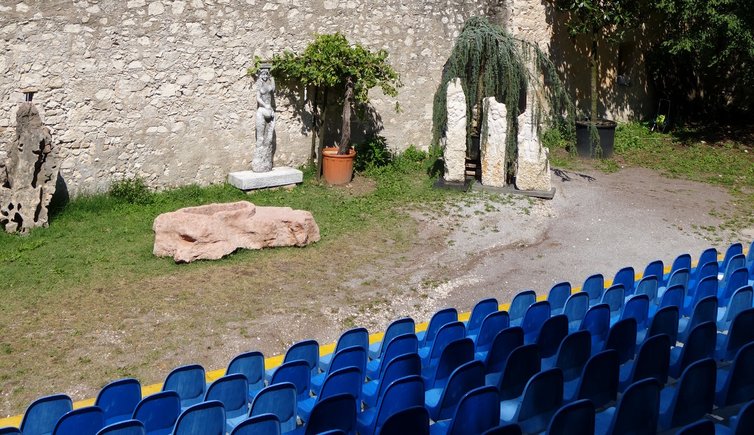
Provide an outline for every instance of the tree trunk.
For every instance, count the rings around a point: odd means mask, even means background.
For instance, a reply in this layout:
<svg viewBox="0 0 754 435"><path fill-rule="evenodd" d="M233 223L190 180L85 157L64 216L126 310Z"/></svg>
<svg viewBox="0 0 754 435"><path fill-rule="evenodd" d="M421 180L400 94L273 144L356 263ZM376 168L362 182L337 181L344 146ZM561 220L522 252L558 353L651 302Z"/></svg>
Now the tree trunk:
<svg viewBox="0 0 754 435"><path fill-rule="evenodd" d="M344 100L343 104L341 138L339 144L338 155L345 155L349 153L351 137L351 108L354 96L353 95L353 82L351 77L349 76L346 81L346 86Z"/></svg>
<svg viewBox="0 0 754 435"><path fill-rule="evenodd" d="M324 147L325 129L327 109L328 91L327 86L324 90L324 94L322 107L320 119L319 138L320 138L319 143L317 155L317 178L318 182L321 179L322 169L323 151Z"/></svg>
<svg viewBox="0 0 754 435"><path fill-rule="evenodd" d="M310 155L308 161L309 167L313 167L315 163L315 159L317 155L317 148L316 146L318 133L317 129L318 123L317 100L318 92L318 86L313 87L313 91L311 99L312 103L312 107L311 142L311 146Z"/></svg>
<svg viewBox="0 0 754 435"><path fill-rule="evenodd" d="M590 116L592 123L596 123L598 118L597 113L598 91L598 53L597 34L596 30L593 30L592 35L591 59L590 60L591 72L590 95L591 99Z"/></svg>

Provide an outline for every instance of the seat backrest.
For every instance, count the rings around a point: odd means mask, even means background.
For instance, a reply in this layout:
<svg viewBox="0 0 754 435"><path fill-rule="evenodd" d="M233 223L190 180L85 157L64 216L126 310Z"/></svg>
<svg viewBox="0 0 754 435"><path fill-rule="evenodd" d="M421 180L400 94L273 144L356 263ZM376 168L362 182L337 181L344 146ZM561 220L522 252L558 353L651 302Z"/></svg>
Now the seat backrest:
<svg viewBox="0 0 754 435"><path fill-rule="evenodd" d="M600 302L608 305L611 313L619 313L622 309L624 302L625 297L624 284L614 284L604 291L602 298Z"/></svg>
<svg viewBox="0 0 754 435"><path fill-rule="evenodd" d="M677 372L678 376L690 364L701 359L714 357L717 330L714 322L702 322L691 330L689 337L682 349Z"/></svg>
<svg viewBox="0 0 754 435"><path fill-rule="evenodd" d="M429 413L424 406L413 406L395 413L386 419L377 435L401 435L406 434L429 435Z"/></svg>
<svg viewBox="0 0 754 435"><path fill-rule="evenodd" d="M497 311L487 315L481 324L477 336L475 345L478 352L484 351L488 351L498 333L504 329L510 326L509 314L505 311Z"/></svg>
<svg viewBox="0 0 754 435"><path fill-rule="evenodd" d="M610 327L610 310L608 304L597 304L597 305L590 307L581 323L579 330L586 330L590 332L593 338L602 341L605 339Z"/></svg>
<svg viewBox="0 0 754 435"><path fill-rule="evenodd" d="M160 392L146 397L140 401L134 411L133 418L142 422L147 433L165 430L170 430L175 424L181 412L180 398L175 391L170 390Z"/></svg>
<svg viewBox="0 0 754 435"><path fill-rule="evenodd" d="M645 434L651 434L656 433L659 413L660 386L656 379L643 379L629 386L617 404L616 410L607 433L618 434L640 433ZM605 433L604 429L597 427L599 433Z"/></svg>
<svg viewBox="0 0 754 435"><path fill-rule="evenodd" d="M382 375L379 379L379 389L377 397L381 397L384 393L384 391L393 381L407 376L416 375L421 375L421 360L419 356L416 352L399 355L389 363L388 363Z"/></svg>
<svg viewBox="0 0 754 435"><path fill-rule="evenodd" d="M204 368L200 365L194 364L177 367L170 372L166 378L161 391L176 391L181 399L182 407L185 407L187 403L195 403L199 401L204 397L206 386L206 374Z"/></svg>
<svg viewBox="0 0 754 435"><path fill-rule="evenodd" d="M305 361L311 370L315 370L318 368L319 358L319 346L316 340L309 339L298 342L292 345L287 351L284 360L284 362L299 360Z"/></svg>
<svg viewBox="0 0 754 435"><path fill-rule="evenodd" d="M251 351L240 354L234 357L230 362L225 374L232 374L239 373L246 376L250 389L258 390L264 387L264 356L261 352L255 351Z"/></svg>
<svg viewBox="0 0 754 435"><path fill-rule="evenodd" d="M474 359L474 348L473 341L469 338L463 338L451 342L446 346L441 355L437 364L436 368L428 378L428 384L431 388L435 388L445 384L453 371L458 367Z"/></svg>
<svg viewBox="0 0 754 435"><path fill-rule="evenodd" d="M551 419L546 433L549 435L573 435L590 434L594 433L595 423L595 405L589 400L583 399L572 402L561 407Z"/></svg>
<svg viewBox="0 0 754 435"><path fill-rule="evenodd" d="M378 399L377 408L377 415L374 421L375 427L367 433L371 433L383 425L385 421L392 415L402 410L415 406L424 406L424 384L421 376L409 376L393 381L387 388L383 396Z"/></svg>
<svg viewBox="0 0 754 435"><path fill-rule="evenodd" d="M577 322L583 319L589 307L589 295L585 292L578 292L570 295L566 302L562 313L567 316L569 322Z"/></svg>
<svg viewBox="0 0 754 435"><path fill-rule="evenodd" d="M305 434L319 434L333 430L340 430L347 434L355 432L357 409L356 400L351 394L339 394L322 399L317 402L312 409L309 419L305 424Z"/></svg>
<svg viewBox="0 0 754 435"><path fill-rule="evenodd" d="M675 285L682 285L686 293L689 290L688 285L691 277L690 268L684 268L679 269L672 272L668 279L667 288Z"/></svg>
<svg viewBox="0 0 754 435"><path fill-rule="evenodd" d="M632 318L636 321L637 331L643 331L647 327L649 312L649 306L650 300L648 296L644 294L638 294L631 297L626 303L621 314L621 320Z"/></svg>
<svg viewBox="0 0 754 435"><path fill-rule="evenodd" d="M524 290L515 295L511 303L508 311L511 322L516 322L522 319L529 307L536 302L536 293L532 290Z"/></svg>
<svg viewBox="0 0 754 435"><path fill-rule="evenodd" d="M699 324L705 322L716 321L717 317L718 301L716 296L708 296L697 301L695 305L687 326L688 331L690 331Z"/></svg>
<svg viewBox="0 0 754 435"><path fill-rule="evenodd" d="M509 355L514 349L524 344L523 328L519 327L509 327L497 334L485 358L485 369L486 373L497 373L502 371Z"/></svg>
<svg viewBox="0 0 754 435"><path fill-rule="evenodd" d="M727 248L725 253L724 258L721 264L721 269L724 271L731 260L734 256L743 254L743 245L738 242L732 244Z"/></svg>
<svg viewBox="0 0 754 435"><path fill-rule="evenodd" d="M667 288L663 294L661 298L660 304L660 308L670 306L675 306L679 307L679 309L683 308L685 295L685 288L682 284L677 284Z"/></svg>
<svg viewBox="0 0 754 435"><path fill-rule="evenodd" d="M736 290L730 298L726 308L724 318L722 319L724 324L727 325L734 319L737 314L746 309L752 307L754 300L754 288L750 285L746 285ZM727 327L723 329L728 329Z"/></svg>
<svg viewBox="0 0 754 435"><path fill-rule="evenodd" d="M364 382L364 374L359 368L351 366L352 367L345 367L335 371L331 371L324 381L322 388L317 396L318 400L328 397L340 394L349 394L357 400L361 394L361 389Z"/></svg>
<svg viewBox="0 0 754 435"><path fill-rule="evenodd" d="M104 413L106 422L109 423L130 419L136 406L141 399L141 386L138 380L131 378L126 378L113 381L106 385L100 390L96 399L94 405L102 409Z"/></svg>
<svg viewBox="0 0 754 435"><path fill-rule="evenodd" d="M708 248L703 251L700 255L698 262L697 260L697 265L704 265L713 262L717 263L718 257L718 253L715 247L711 247L713 248Z"/></svg>
<svg viewBox="0 0 754 435"><path fill-rule="evenodd" d="M500 393L500 400L508 400L520 396L528 381L532 376L540 371L541 367L541 360L539 354L538 347L534 344L520 346L513 350L507 359L501 376L497 386Z"/></svg>
<svg viewBox="0 0 754 435"><path fill-rule="evenodd" d="M296 427L297 403L296 396L296 387L292 383L284 382L285 383L274 384L263 388L254 398L251 404L249 413L249 417L257 416L268 413L275 414L280 422L281 432L293 431Z"/></svg>
<svg viewBox="0 0 754 435"><path fill-rule="evenodd" d="M733 425L731 432L736 435L750 434L754 433L754 401L750 401L740 409L735 422Z"/></svg>
<svg viewBox="0 0 754 435"><path fill-rule="evenodd" d="M484 366L482 362L477 360L472 360L460 366L454 370L448 379L447 384L442 391L437 410L436 411L430 410L430 415L434 421L444 420L451 418L459 402L464 395L475 388L483 387L485 383Z"/></svg>
<svg viewBox="0 0 754 435"><path fill-rule="evenodd" d="M564 381L570 381L580 376L583 368L590 357L591 351L591 336L588 331L582 330L568 335L561 341L556 359L555 366L560 368L563 371Z"/></svg>
<svg viewBox="0 0 754 435"><path fill-rule="evenodd" d="M540 301L531 305L528 309L521 323L521 325L524 331L525 341L530 338L533 343L536 339L545 321L550 317L551 311L548 301Z"/></svg>
<svg viewBox="0 0 754 435"><path fill-rule="evenodd" d="M196 434L209 435L225 435L226 421L225 414L225 410L222 403L214 400L199 403L188 408L179 416L172 434L175 435L192 435Z"/></svg>
<svg viewBox="0 0 754 435"><path fill-rule="evenodd" d="M634 294L635 278L635 271L633 267L629 266L624 267L617 272L612 282L612 286L619 285L623 285L624 290L626 294Z"/></svg>
<svg viewBox="0 0 754 435"><path fill-rule="evenodd" d="M750 343L741 347L737 353L729 370L728 375L721 389L718 393L716 399L716 403L718 407L724 407L749 401L754 399L754 343Z"/></svg>
<svg viewBox="0 0 754 435"><path fill-rule="evenodd" d="M604 278L602 274L595 274L588 277L585 281L581 290L589 294L589 299L593 301L596 300L600 300L603 292L604 292Z"/></svg>
<svg viewBox="0 0 754 435"><path fill-rule="evenodd" d="M539 348L541 358L547 358L556 354L561 342L568 334L568 318L563 314L550 317L544 322L536 342Z"/></svg>
<svg viewBox="0 0 754 435"><path fill-rule="evenodd" d="M691 258L690 254L686 253L680 255L675 258L672 264L670 274L676 271L684 268L690 270L691 270Z"/></svg>
<svg viewBox="0 0 754 435"><path fill-rule="evenodd" d="M476 333L482 325L485 318L490 314L498 311L498 301L494 298L487 298L476 303L471 312L467 325L467 330L472 334Z"/></svg>
<svg viewBox="0 0 754 435"><path fill-rule="evenodd" d="M90 406L86 407L80 408L71 411L65 414L58 420L51 435L96 435L105 425L105 418L103 410L96 406Z"/></svg>
<svg viewBox="0 0 754 435"><path fill-rule="evenodd" d="M215 400L222 403L226 412L232 415L246 414L248 411L248 382L244 374L237 373L223 376L214 381L207 389L204 399L204 401Z"/></svg>
<svg viewBox="0 0 754 435"><path fill-rule="evenodd" d="M415 334L415 321L411 318L401 318L392 322L387 328L385 332L378 351L374 353L370 352L370 358L381 358L392 339L398 336L406 334Z"/></svg>
<svg viewBox="0 0 754 435"><path fill-rule="evenodd" d="M648 263L643 272L642 276L648 276L653 275L658 277L664 284L664 263L660 260L655 260L649 263Z"/></svg>
<svg viewBox="0 0 754 435"><path fill-rule="evenodd" d="M440 329L446 324L458 321L458 314L456 308L445 308L435 313L430 320L425 333L420 343L420 347L425 347L432 343Z"/></svg>
<svg viewBox="0 0 754 435"><path fill-rule="evenodd" d="M669 419L663 427L668 428L682 426L704 417L706 413L712 412L715 394L716 364L712 358L706 358L690 364L684 371L675 389L675 393L672 398L669 410Z"/></svg>
<svg viewBox="0 0 754 435"><path fill-rule="evenodd" d="M667 334L671 343L676 344L677 339L679 320L679 306L668 306L659 309L652 318L647 333L645 337L645 341L654 335L663 334Z"/></svg>
<svg viewBox="0 0 754 435"><path fill-rule="evenodd" d="M593 355L587 362L583 369L578 388L576 399L589 399L594 403L595 407L600 408L615 399L618 391L619 375L618 353L614 350L606 350Z"/></svg>
<svg viewBox="0 0 754 435"><path fill-rule="evenodd" d="M572 288L570 282L561 282L552 286L548 294L547 301L550 303L552 310L558 310L563 308L568 297L570 296Z"/></svg>
<svg viewBox="0 0 754 435"><path fill-rule="evenodd" d="M6 427L0 427L0 435L22 435L20 429L15 427L8 426Z"/></svg>
<svg viewBox="0 0 754 435"><path fill-rule="evenodd" d="M730 329L724 342L722 351L719 356L723 357L719 359L729 360L732 359L741 347L749 343L754 342L754 308L747 308L736 315L731 324Z"/></svg>
<svg viewBox="0 0 754 435"><path fill-rule="evenodd" d="M732 271L731 275L725 280L724 286L722 290L719 294L721 300L726 301L732 296L733 292L742 287L747 285L749 276L748 271L745 267L741 267Z"/></svg>
<svg viewBox="0 0 754 435"><path fill-rule="evenodd" d="M281 435L281 426L279 418L275 414L269 413L263 414L248 418L240 423L233 430L230 435Z"/></svg>
<svg viewBox="0 0 754 435"><path fill-rule="evenodd" d="M634 318L629 317L616 322L610 329L603 349L613 349L617 351L619 356L619 364L623 364L629 360L633 359L636 348L637 322Z"/></svg>
<svg viewBox="0 0 754 435"><path fill-rule="evenodd" d="M433 365L429 363L440 358L441 355L446 346L451 342L465 337L466 335L465 327L463 323L459 321L454 321L445 324L440 328L430 346L429 358L426 362L426 366Z"/></svg>
<svg viewBox="0 0 754 435"><path fill-rule="evenodd" d="M540 416L547 415L551 416L562 405L563 391L563 376L562 371L558 368L552 368L538 373L531 377L524 389L523 396L518 412L518 421L528 420ZM542 427L537 431L546 429ZM542 426L546 425L545 421Z"/></svg>
<svg viewBox="0 0 754 435"><path fill-rule="evenodd" d="M723 276L723 280L727 280L731 275L734 270L741 268L746 268L747 264L745 256L742 254L736 254L730 258L726 265L720 269Z"/></svg>
<svg viewBox="0 0 754 435"><path fill-rule="evenodd" d="M492 386L481 386L467 392L459 401L452 419L448 428L447 435L463 435L471 433L481 433L488 429L492 428L499 424L500 416L499 396L496 388Z"/></svg>
<svg viewBox="0 0 754 435"><path fill-rule="evenodd" d="M358 345L339 350L334 356L331 363L328 368L327 373L331 373L337 370L347 367L357 367L362 373L366 373L367 355L367 350L363 347Z"/></svg>
<svg viewBox="0 0 754 435"><path fill-rule="evenodd" d="M717 296L718 284L717 275L713 276L709 276L702 278L698 281L692 294L692 308L696 303L696 302L706 297L711 296Z"/></svg>
<svg viewBox="0 0 754 435"><path fill-rule="evenodd" d="M658 295L659 281L658 277L654 276L645 276L637 283L636 288L635 294L639 295L643 294L648 296L650 301L653 302L657 299Z"/></svg>
<svg viewBox="0 0 754 435"><path fill-rule="evenodd" d="M25 434L48 434L52 432L58 419L68 412L72 411L72 401L70 397L64 394L57 394L39 398L30 404L25 412L20 425L21 432Z"/></svg>
<svg viewBox="0 0 754 435"><path fill-rule="evenodd" d="M284 363L277 368L273 374L270 385L285 382L295 385L298 399L303 400L309 396L310 388L311 372L307 361L301 360L292 360Z"/></svg>
<svg viewBox="0 0 754 435"><path fill-rule="evenodd" d="M680 428L674 435L715 435L715 424L712 420L701 419Z"/></svg>
<svg viewBox="0 0 754 435"><path fill-rule="evenodd" d="M746 258L748 264L749 263L754 262L754 241L753 239L749 247Z"/></svg>
<svg viewBox="0 0 754 435"><path fill-rule="evenodd" d="M141 421L133 419L130 419L109 425L100 430L96 435L146 435L145 425ZM0 434L2 434L1 430Z"/></svg>
<svg viewBox="0 0 754 435"><path fill-rule="evenodd" d="M646 378L653 378L663 385L667 382L670 359L670 349L671 343L668 334L657 334L645 340L640 347L633 367L630 382L636 381Z"/></svg>
<svg viewBox="0 0 754 435"><path fill-rule="evenodd" d="M357 327L345 331L339 338L334 352L336 353L340 350L355 346L361 347L368 351L369 343L369 334L367 329L362 327Z"/></svg>
<svg viewBox="0 0 754 435"><path fill-rule="evenodd" d="M394 337L387 346L379 363L379 377L381 378L385 368L390 361L399 356L408 353L418 353L418 339L414 333L407 333Z"/></svg>

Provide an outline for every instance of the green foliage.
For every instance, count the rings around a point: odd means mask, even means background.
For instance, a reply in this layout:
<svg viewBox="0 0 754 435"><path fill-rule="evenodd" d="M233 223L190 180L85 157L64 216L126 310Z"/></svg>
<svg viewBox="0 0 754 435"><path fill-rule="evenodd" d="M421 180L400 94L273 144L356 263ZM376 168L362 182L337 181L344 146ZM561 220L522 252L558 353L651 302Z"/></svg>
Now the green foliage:
<svg viewBox="0 0 754 435"><path fill-rule="evenodd" d="M572 37L598 34L607 41L618 42L622 39L626 31L636 25L640 18L641 2L636 0L550 0L560 10L567 13L566 27Z"/></svg>
<svg viewBox="0 0 754 435"><path fill-rule="evenodd" d="M386 139L381 136L373 136L354 147L357 153L354 163L354 170L360 172L377 167L385 166L391 162L393 158L393 154L387 145Z"/></svg>
<svg viewBox="0 0 754 435"><path fill-rule="evenodd" d="M260 57L255 55L253 60L253 64L251 67L247 68L247 75L250 76L255 76L259 70L261 66L262 61Z"/></svg>
<svg viewBox="0 0 754 435"><path fill-rule="evenodd" d="M137 177L133 178L125 179L112 183L109 190L109 195L118 200L131 204L147 204L151 203L153 199L153 195L142 178Z"/></svg>

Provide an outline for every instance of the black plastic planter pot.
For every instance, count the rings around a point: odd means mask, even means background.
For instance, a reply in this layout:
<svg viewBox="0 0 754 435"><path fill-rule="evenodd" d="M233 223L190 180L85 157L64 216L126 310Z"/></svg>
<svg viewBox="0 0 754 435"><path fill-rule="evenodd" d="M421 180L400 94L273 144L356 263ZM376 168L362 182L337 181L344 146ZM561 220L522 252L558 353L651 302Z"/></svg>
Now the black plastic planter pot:
<svg viewBox="0 0 754 435"><path fill-rule="evenodd" d="M596 124L597 133L599 138L599 149L592 146L590 129L591 121L576 121L576 144L578 155L582 157L597 158L610 158L613 154L615 131L617 123L610 120L599 119Z"/></svg>

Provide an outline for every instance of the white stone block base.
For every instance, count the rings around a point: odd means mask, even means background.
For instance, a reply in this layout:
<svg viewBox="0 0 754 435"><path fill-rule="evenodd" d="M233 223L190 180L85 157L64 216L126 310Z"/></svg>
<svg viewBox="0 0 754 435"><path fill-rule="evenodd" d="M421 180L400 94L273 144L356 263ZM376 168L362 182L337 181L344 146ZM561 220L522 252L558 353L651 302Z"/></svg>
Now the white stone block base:
<svg viewBox="0 0 754 435"><path fill-rule="evenodd" d="M274 167L271 171L267 172L259 173L251 171L242 171L229 173L228 178L228 183L242 190L249 190L282 186L301 183L303 180L303 175L302 171L288 167Z"/></svg>

